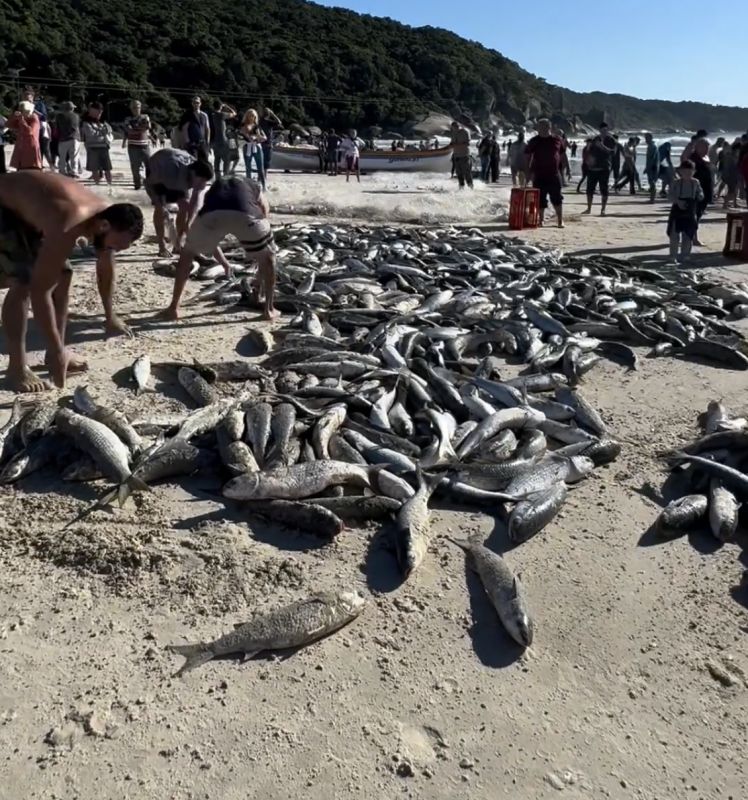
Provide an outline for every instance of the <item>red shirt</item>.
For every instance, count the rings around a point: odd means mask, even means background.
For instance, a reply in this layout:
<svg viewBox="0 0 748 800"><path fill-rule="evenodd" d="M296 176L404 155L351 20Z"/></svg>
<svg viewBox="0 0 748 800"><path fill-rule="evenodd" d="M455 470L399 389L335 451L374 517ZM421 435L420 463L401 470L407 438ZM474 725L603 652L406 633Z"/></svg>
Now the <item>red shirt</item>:
<svg viewBox="0 0 748 800"><path fill-rule="evenodd" d="M543 179L557 177L560 171L562 160L562 155L565 149L563 141L560 137L553 135L543 137L536 135L527 144L525 152L531 160L530 169L534 176Z"/></svg>

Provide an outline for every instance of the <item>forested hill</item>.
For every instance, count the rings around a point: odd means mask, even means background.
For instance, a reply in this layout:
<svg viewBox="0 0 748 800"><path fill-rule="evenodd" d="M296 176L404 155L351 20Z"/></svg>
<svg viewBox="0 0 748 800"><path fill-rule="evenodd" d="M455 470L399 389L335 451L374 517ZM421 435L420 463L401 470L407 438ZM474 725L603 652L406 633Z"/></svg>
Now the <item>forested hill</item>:
<svg viewBox="0 0 748 800"><path fill-rule="evenodd" d="M124 112L126 98L136 93L165 118L174 115L193 90L210 99L220 97L241 107L265 101L287 121L365 127L376 124L396 130L429 112L467 113L480 122L521 123L542 113L597 124L603 115L617 127L747 129L748 110L693 103L650 102L617 95L575 93L545 83L499 53L440 29L408 27L393 21L320 6L300 0L182 0L178 2L139 0L0 0L0 97L7 107L15 102L18 88L26 84L41 86L48 97L80 101L98 98L108 103L113 119Z"/></svg>

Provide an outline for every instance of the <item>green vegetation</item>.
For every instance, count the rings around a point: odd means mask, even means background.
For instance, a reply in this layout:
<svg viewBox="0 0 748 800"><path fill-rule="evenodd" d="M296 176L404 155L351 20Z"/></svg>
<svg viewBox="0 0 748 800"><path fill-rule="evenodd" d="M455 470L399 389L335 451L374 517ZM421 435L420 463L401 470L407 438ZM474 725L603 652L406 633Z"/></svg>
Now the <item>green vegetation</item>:
<svg viewBox="0 0 748 800"><path fill-rule="evenodd" d="M597 124L603 114L617 127L744 129L748 126L748 110L693 103L667 103L599 93L579 94L555 87L521 69L501 54L437 28L411 28L389 20L321 7L301 0L186 0L174 4L135 0L119 4L101 0L0 0L0 100L4 97L6 106L15 103L18 87L28 83L40 85L47 98L81 101L98 98L109 104L109 115L114 121L125 115L127 97L141 95L158 120L169 125L194 91L209 100L217 96L242 108L266 102L287 122L366 128L372 124L396 130L429 112L468 113L481 123L492 119L515 124L544 112ZM20 78L11 77L20 68Z"/></svg>

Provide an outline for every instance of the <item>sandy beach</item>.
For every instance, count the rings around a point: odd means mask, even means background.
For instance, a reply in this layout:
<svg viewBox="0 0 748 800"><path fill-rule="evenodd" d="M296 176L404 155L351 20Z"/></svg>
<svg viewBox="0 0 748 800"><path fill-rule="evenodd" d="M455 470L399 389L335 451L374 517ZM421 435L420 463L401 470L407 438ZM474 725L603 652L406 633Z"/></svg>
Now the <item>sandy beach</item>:
<svg viewBox="0 0 748 800"><path fill-rule="evenodd" d="M395 562L373 529L346 529L332 544L252 522L220 501L220 480L199 475L134 496L123 509L100 512L62 532L60 527L96 496L95 486L62 483L46 472L0 490L0 752L0 798L176 800L427 798L433 800L600 798L739 800L748 796L748 588L737 588L748 560L746 547L696 535L659 543L646 533L660 509L656 495L666 473L658 453L697 436L696 415L718 397L739 415L748 412L748 374L671 359L644 359L635 373L605 361L588 376L583 390L624 447L622 455L572 492L561 514L544 533L511 550L500 520L466 509L436 507L431 515L436 533L428 557L413 578L395 589ZM644 195L611 197L607 218L581 216L585 196L566 190L566 227L507 232L508 177L470 194L440 176L365 176L360 186L325 176L270 174L274 224L307 219L380 224L463 225L503 233L576 254L603 252L657 266L667 260L666 201L650 205ZM260 324L255 313L194 304L178 324L146 322L170 298L172 282L151 270L156 254L149 213L145 239L119 258L115 306L141 336L105 339L92 262L77 266L71 302L70 343L90 364L89 374L71 379L66 395L81 384L108 404L137 417L179 409L187 398L176 382L157 375L154 391L136 398L126 374L135 357L147 351L153 361L248 357L247 331ZM339 585L359 589L369 598L363 615L339 633L289 656L214 661L178 680L172 677L182 660L164 649L166 644L215 637L259 609ZM524 654L511 643L448 536L462 537L479 530L521 576L536 622L535 642ZM748 281L748 264L724 259L724 213L714 207L706 216L690 267L728 281ZM118 151L116 198L146 200L127 187L123 159ZM733 664L739 677L728 687L714 678L715 666ZM14 397L2 385L0 423L6 420ZM32 325L32 365L41 363L40 340Z"/></svg>

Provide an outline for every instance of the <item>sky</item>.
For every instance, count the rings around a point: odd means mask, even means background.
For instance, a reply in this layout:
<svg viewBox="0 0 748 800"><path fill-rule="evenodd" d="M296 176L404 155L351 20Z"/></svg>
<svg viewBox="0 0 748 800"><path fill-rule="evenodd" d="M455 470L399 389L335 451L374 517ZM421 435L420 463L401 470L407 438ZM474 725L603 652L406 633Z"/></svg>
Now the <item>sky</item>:
<svg viewBox="0 0 748 800"><path fill-rule="evenodd" d="M745 27L743 15L733 3L721 6L698 0L565 0L392 0L314 0L321 4L391 18L413 26L429 25L444 28L496 50L548 82L578 91L601 91L626 94L645 99L690 100L727 105L748 106L748 81L745 62Z"/></svg>

